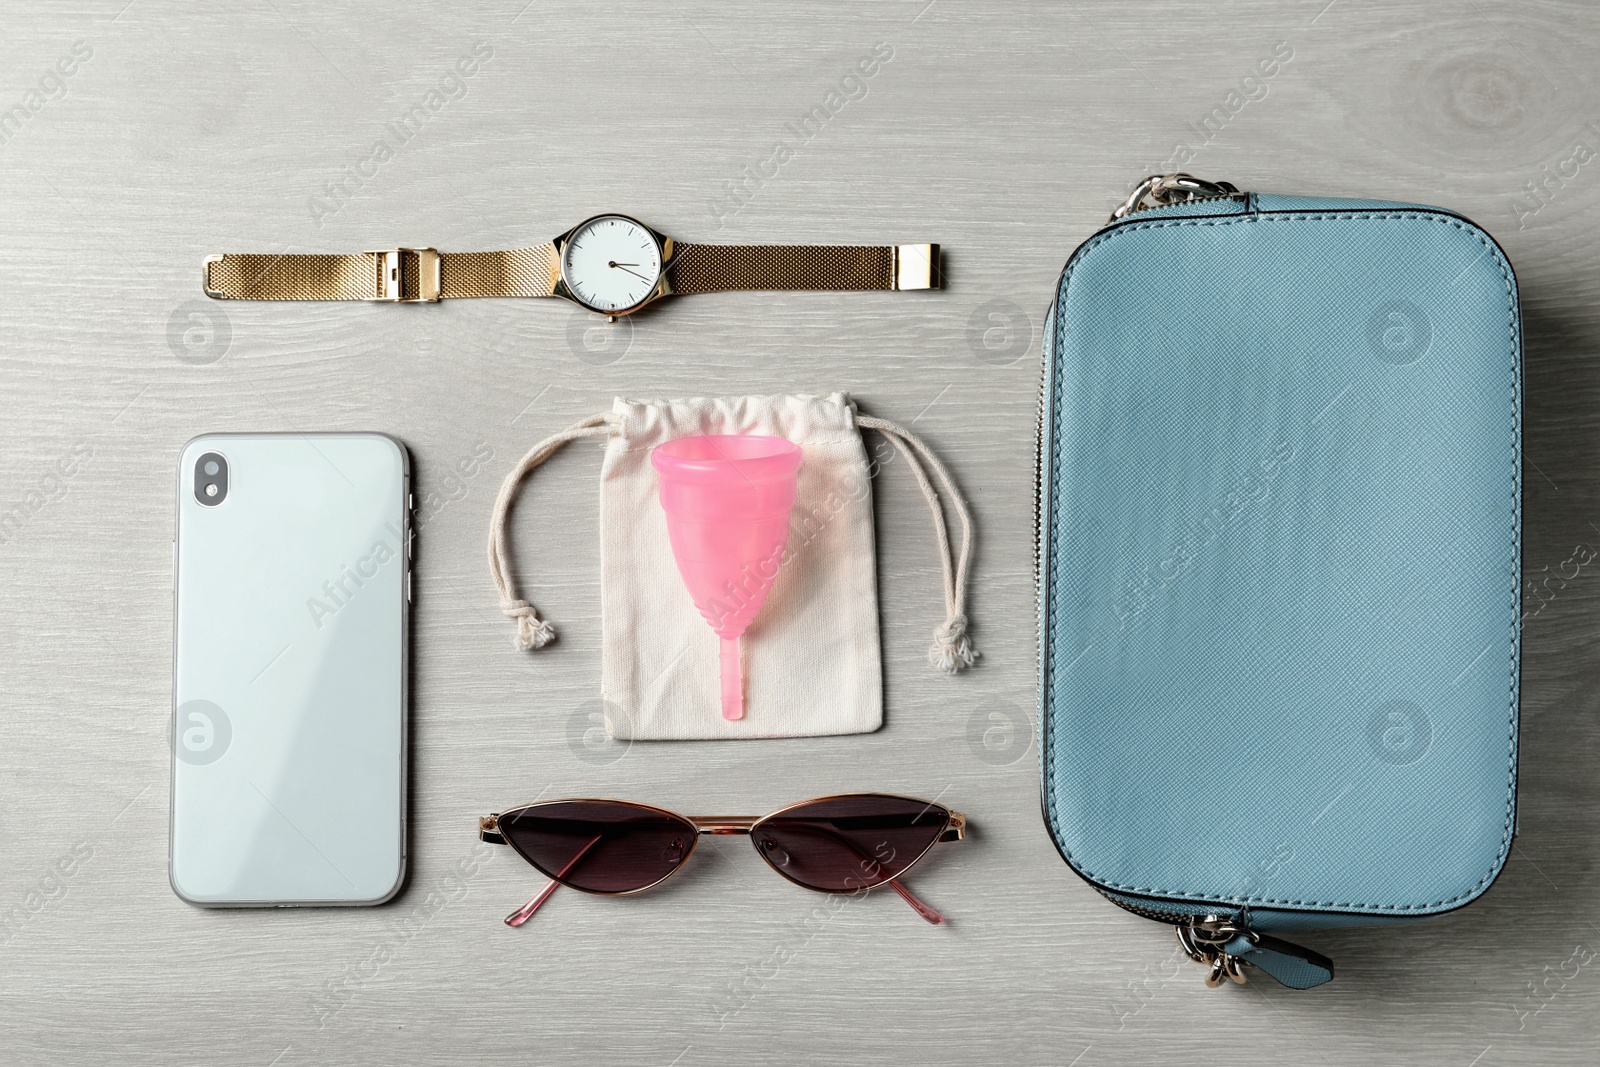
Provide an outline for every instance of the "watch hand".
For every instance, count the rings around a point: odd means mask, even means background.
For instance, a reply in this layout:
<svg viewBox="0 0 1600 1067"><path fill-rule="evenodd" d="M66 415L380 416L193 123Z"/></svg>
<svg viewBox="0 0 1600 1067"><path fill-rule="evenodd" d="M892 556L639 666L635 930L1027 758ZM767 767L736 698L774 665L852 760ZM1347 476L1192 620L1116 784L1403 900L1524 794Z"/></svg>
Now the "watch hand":
<svg viewBox="0 0 1600 1067"><path fill-rule="evenodd" d="M620 264L613 261L609 265L615 268L622 269L626 272L642 280L649 282L650 280L637 272L628 269L626 265Z"/></svg>

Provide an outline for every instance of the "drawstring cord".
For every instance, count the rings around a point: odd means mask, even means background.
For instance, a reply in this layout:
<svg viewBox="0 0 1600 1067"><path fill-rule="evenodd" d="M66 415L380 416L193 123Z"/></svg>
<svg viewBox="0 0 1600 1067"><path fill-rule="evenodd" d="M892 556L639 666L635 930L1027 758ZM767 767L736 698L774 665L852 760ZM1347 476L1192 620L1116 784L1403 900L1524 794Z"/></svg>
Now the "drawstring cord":
<svg viewBox="0 0 1600 1067"><path fill-rule="evenodd" d="M968 621L965 611L966 587L971 555L972 525L969 510L945 466L915 434L891 421L859 414L856 420L858 428L878 431L891 441L906 460L930 507L943 577L946 617L935 630L928 656L930 664L951 674L972 666L978 655L967 632ZM522 480L568 442L587 437L610 436L619 432L622 417L613 413L597 413L537 443L505 478L494 505L488 549L490 572L499 591L501 612L516 621L515 647L524 650L540 649L555 638L552 624L540 618L532 605L518 596L509 565L508 516ZM960 554L953 552L940 494L927 474L931 468L961 523Z"/></svg>
<svg viewBox="0 0 1600 1067"><path fill-rule="evenodd" d="M928 654L929 663L939 669L953 674L972 665L978 656L967 633L968 620L964 610L966 586L971 554L972 528L970 513L946 468L915 434L901 426L880 418L858 415L856 421L858 427L877 431L893 442L910 467L930 507L943 574L946 618L934 631L934 640ZM959 556L953 556L941 499L923 465L934 472L961 523L961 543Z"/></svg>
<svg viewBox="0 0 1600 1067"><path fill-rule="evenodd" d="M567 443L581 438L614 435L620 427L621 417L612 413L597 413L537 443L507 476L500 489L493 511L488 549L490 571L498 590L503 614L516 620L517 629L513 644L522 651L541 648L554 639L555 631L549 622L540 619L532 605L517 596L515 580L510 571L507 529L509 512L523 478Z"/></svg>

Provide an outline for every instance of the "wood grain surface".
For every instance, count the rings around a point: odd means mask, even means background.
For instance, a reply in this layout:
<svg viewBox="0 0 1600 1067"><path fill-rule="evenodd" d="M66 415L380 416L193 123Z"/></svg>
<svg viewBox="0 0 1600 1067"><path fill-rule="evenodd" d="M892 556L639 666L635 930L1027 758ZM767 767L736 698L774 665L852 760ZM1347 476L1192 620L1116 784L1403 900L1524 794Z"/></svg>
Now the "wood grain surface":
<svg viewBox="0 0 1600 1067"><path fill-rule="evenodd" d="M0 112L0 912L0 1063L9 1064L1068 1064L1594 1064L1600 1043L1600 692L1593 635L1600 620L1599 282L1600 8L1503 0L1071 3L578 4L563 0L467 5L4 1ZM1486 225L1518 268L1527 326L1526 567L1531 586L1525 648L1519 840L1505 873L1481 902L1456 915L1399 929L1307 934L1340 968L1334 984L1302 994L1263 984L1209 991L1165 930L1117 910L1061 863L1038 818L1031 530L1032 454L1042 316L1060 266L1139 177L1174 164L1248 189L1442 203ZM499 481L529 444L615 397L835 390L924 434L968 492L980 529L971 610L980 666L951 679L922 658L942 604L926 509L909 473L891 462L876 484L887 725L875 735L799 741L610 745L598 734L597 446L572 446L537 476L515 518L517 555L532 598L562 632L536 657L514 650L483 561L488 514ZM390 906L350 910L204 911L179 902L167 885L173 479L180 445L204 431L386 430L412 448L422 511L415 626L410 885ZM625 211L692 242L942 243L949 288L909 294L728 294L685 298L613 327L557 301L460 301L432 306L217 304L201 299L200 260L222 251L350 251L406 244L465 250L536 244L603 210ZM514 855L475 842L475 816L542 795L620 795L697 813L756 813L808 796L860 788L935 796L968 814L975 832L919 869L913 883L952 923L930 928L886 892L834 906L773 876L740 839L717 839L661 891L617 901L561 893L521 931L499 922L539 881Z"/></svg>

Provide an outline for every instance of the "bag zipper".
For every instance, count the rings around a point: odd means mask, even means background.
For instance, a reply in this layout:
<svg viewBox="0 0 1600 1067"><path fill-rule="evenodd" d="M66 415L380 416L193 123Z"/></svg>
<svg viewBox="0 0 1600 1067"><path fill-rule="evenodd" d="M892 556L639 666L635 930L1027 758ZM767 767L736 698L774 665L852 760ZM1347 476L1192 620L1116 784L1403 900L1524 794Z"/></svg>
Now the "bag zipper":
<svg viewBox="0 0 1600 1067"><path fill-rule="evenodd" d="M1038 428L1034 478L1034 517L1033 550L1038 648L1041 666L1044 661L1044 641L1042 607L1042 569L1043 473L1046 436L1047 396L1053 352L1052 339L1055 306L1059 298L1060 278L1045 318L1038 405ZM1241 196L1240 191L1230 182L1211 182L1182 172L1149 176L1139 183L1126 200L1113 211L1108 222L1116 222L1140 211L1169 205Z"/></svg>
<svg viewBox="0 0 1600 1067"><path fill-rule="evenodd" d="M1214 987L1229 979L1241 984L1247 981L1238 968L1238 960L1219 949L1233 939L1232 935L1247 928L1242 916L1208 912L1165 911L1130 903L1090 883L1098 893L1117 906L1140 917L1173 926L1180 945L1191 960L1212 968L1205 980L1208 987Z"/></svg>
<svg viewBox="0 0 1600 1067"><path fill-rule="evenodd" d="M1180 946L1189 959L1209 969L1204 984L1213 988L1230 981L1244 985L1248 979L1241 966L1247 964L1294 988L1306 988L1325 983L1333 978L1333 961L1309 949L1262 933L1251 927L1247 909L1231 912L1196 911L1192 912L1166 911L1129 903L1094 885L1097 892L1121 908L1141 917L1173 926Z"/></svg>
<svg viewBox="0 0 1600 1067"><path fill-rule="evenodd" d="M1045 317L1039 390L1033 497L1033 568L1037 646L1042 673L1045 656L1043 614L1042 561L1043 539L1043 488L1046 441L1047 394L1050 378L1050 365L1054 357L1053 340L1055 302L1059 297L1059 279L1057 293ZM1043 709L1043 688L1041 684L1041 728Z"/></svg>
<svg viewBox="0 0 1600 1067"><path fill-rule="evenodd" d="M1144 918L1173 926L1181 947L1190 959L1208 968L1205 984L1214 988L1229 980L1241 984L1247 981L1241 964L1260 965L1249 957L1247 949L1261 946L1291 961L1325 969L1331 979L1332 963L1310 950L1262 935L1249 927L1247 910L1233 914L1204 911L1165 910L1129 903L1084 878L1098 893L1124 910ZM1036 624L1041 671L1046 661L1043 592L1044 505L1043 501L1049 408L1048 401L1054 350L1055 315L1060 296L1060 280L1045 318L1039 391L1034 480L1033 550ZM1239 190L1229 182L1208 182L1182 173L1146 177L1109 219L1113 223L1140 211L1172 204L1240 196ZM1041 685L1041 727L1045 712Z"/></svg>
<svg viewBox="0 0 1600 1067"><path fill-rule="evenodd" d="M1155 207L1240 196L1240 191L1229 182L1210 182L1182 172L1149 176L1138 184L1129 196L1111 215L1109 221L1116 222L1132 214Z"/></svg>

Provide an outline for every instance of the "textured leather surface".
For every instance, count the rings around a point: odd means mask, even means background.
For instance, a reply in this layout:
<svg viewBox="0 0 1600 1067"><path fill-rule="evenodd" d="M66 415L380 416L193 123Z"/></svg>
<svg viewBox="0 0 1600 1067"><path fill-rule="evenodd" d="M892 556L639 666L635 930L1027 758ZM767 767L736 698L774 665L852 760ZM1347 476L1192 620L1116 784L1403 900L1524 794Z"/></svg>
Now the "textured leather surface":
<svg viewBox="0 0 1600 1067"><path fill-rule="evenodd" d="M1060 849L1081 875L1124 898L1248 904L1257 929L1306 912L1408 917L1452 909L1481 893L1506 861L1513 827L1519 646L1521 361L1515 283L1506 259L1483 231L1451 213L1405 205L1253 195L1145 212L1103 230L1073 254L1051 313L1042 447L1041 612L1046 820Z"/></svg>

